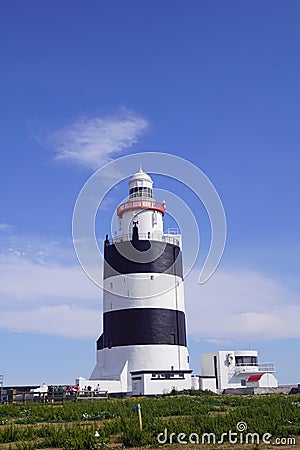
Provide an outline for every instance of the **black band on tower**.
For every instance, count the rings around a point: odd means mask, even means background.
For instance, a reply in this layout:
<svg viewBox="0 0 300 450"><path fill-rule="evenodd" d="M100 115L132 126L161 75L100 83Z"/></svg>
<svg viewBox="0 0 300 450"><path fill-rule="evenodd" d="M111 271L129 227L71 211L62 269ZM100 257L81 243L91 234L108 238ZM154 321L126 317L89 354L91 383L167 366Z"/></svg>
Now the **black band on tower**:
<svg viewBox="0 0 300 450"><path fill-rule="evenodd" d="M97 341L97 350L119 346L135 345L160 344L187 346L186 339L185 314L181 311L158 308L136 308L132 309L125 309L106 312L103 316L103 327L104 331Z"/></svg>
<svg viewBox="0 0 300 450"><path fill-rule="evenodd" d="M104 248L104 279L121 274L147 273L172 274L183 278L182 258L182 254L179 246L158 241L140 240L133 241L126 241L116 244L106 245ZM139 252L139 261L127 259L124 255L130 255L132 252L132 247ZM143 256L142 252L145 252L145 262L143 262Z"/></svg>

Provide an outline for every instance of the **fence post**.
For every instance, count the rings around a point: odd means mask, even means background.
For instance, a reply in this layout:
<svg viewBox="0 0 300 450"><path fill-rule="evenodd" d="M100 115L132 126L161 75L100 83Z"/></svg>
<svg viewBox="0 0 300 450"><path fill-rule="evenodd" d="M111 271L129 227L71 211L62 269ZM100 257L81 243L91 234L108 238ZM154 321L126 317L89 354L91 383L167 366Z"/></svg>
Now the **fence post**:
<svg viewBox="0 0 300 450"><path fill-rule="evenodd" d="M142 420L141 409L141 405L139 404L137 405L138 417L140 431L142 431Z"/></svg>

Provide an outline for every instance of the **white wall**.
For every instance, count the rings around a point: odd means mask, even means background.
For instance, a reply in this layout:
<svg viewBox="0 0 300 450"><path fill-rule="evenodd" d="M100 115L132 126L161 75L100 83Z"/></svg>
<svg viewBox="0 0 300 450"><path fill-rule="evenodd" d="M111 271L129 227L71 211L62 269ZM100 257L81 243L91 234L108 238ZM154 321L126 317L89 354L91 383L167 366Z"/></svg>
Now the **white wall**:
<svg viewBox="0 0 300 450"><path fill-rule="evenodd" d="M131 382L130 371L149 370L153 371L160 370L172 370L172 365L174 370L189 370L188 355L188 351L187 347L174 345L135 345L131 346L114 347L110 349L107 348L97 351L97 364L90 378L91 380L96 379L118 379L123 369L125 363L128 362L128 386L124 391L131 391Z"/></svg>
<svg viewBox="0 0 300 450"><path fill-rule="evenodd" d="M152 379L152 373L146 374L141 374L141 381L134 381L132 393L134 395L156 395L161 394L168 393L174 388L178 391L191 388L191 374L184 374L185 379ZM137 375L132 375L134 379Z"/></svg>
<svg viewBox="0 0 300 450"><path fill-rule="evenodd" d="M177 296L177 309L181 311L185 311L184 300L184 288L182 278L171 274L146 273L124 275L117 275L104 280L103 310L106 311L129 308L135 308L146 307L176 309L176 305L175 301Z"/></svg>
<svg viewBox="0 0 300 450"><path fill-rule="evenodd" d="M214 357L217 357L217 369L218 389L220 390L228 388L238 388L246 386L246 381L252 373L258 373L258 366L235 366L235 356L258 356L257 351L251 350L228 350L224 351L219 351L201 355L201 376L215 376ZM240 383L244 379L244 386Z"/></svg>
<svg viewBox="0 0 300 450"><path fill-rule="evenodd" d="M139 208L125 212L122 216L122 236L132 236L133 221L138 221L138 231L140 236L140 239L144 239L148 232L153 233L157 233L159 237L163 232L163 224L162 213L149 209L137 209ZM130 199L129 201L138 204L141 200L145 204L149 203L149 207L153 202L153 200Z"/></svg>
<svg viewBox="0 0 300 450"><path fill-rule="evenodd" d="M216 378L206 378L200 377L200 390L204 391L207 390L217 393L216 384Z"/></svg>
<svg viewBox="0 0 300 450"><path fill-rule="evenodd" d="M278 381L273 374L269 373L264 373L260 379L256 382L247 382L247 387L278 387Z"/></svg>

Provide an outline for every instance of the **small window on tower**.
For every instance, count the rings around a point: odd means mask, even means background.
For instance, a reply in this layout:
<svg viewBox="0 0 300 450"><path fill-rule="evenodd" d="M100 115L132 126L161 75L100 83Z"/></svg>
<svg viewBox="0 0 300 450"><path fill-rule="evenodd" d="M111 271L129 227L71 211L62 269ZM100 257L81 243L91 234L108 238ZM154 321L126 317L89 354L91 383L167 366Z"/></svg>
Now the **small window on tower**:
<svg viewBox="0 0 300 450"><path fill-rule="evenodd" d="M154 276L152 275L151 274L150 278L153 282L154 279Z"/></svg>
<svg viewBox="0 0 300 450"><path fill-rule="evenodd" d="M156 225L157 223L157 213L155 210L152 215L152 221L153 225Z"/></svg>

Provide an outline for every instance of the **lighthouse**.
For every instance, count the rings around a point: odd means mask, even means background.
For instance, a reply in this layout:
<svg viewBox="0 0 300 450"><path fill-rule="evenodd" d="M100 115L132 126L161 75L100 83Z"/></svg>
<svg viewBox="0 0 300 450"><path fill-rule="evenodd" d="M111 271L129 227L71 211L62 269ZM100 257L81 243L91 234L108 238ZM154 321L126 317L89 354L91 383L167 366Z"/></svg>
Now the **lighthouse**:
<svg viewBox="0 0 300 450"><path fill-rule="evenodd" d="M191 387L191 374L187 344L183 281L182 242L180 232L164 231L165 202L155 201L153 193L153 182L150 176L141 169L130 178L128 199L117 207L118 230L112 239L108 234L104 242L103 295L103 322L102 333L97 341L97 356L96 365L89 380L80 379L80 385L87 384L93 387L97 386L109 392L124 392L135 395L146 394L157 394L176 389L185 389Z"/></svg>

